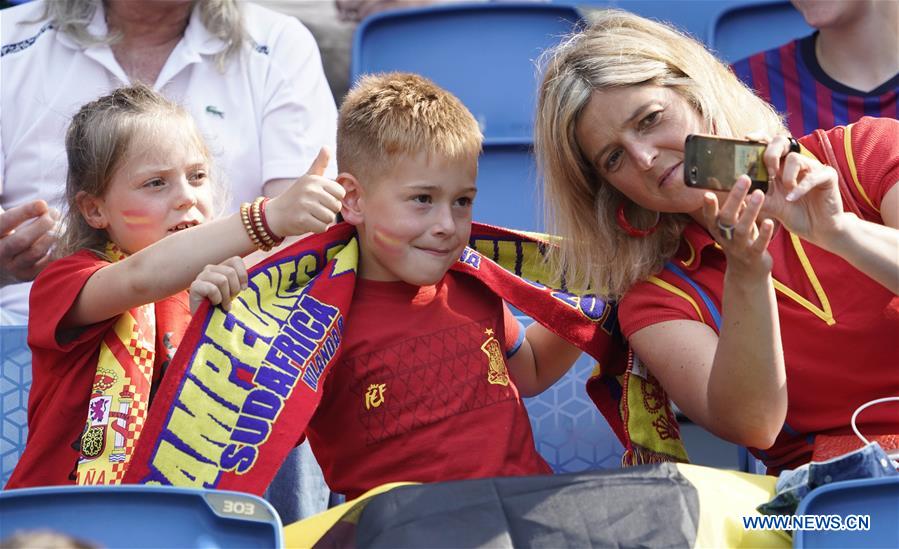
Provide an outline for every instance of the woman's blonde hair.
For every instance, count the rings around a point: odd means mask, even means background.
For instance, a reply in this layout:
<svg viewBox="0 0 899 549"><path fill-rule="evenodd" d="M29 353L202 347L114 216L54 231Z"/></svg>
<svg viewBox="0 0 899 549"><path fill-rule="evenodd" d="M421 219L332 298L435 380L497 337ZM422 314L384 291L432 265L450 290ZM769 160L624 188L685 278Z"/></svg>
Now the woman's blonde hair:
<svg viewBox="0 0 899 549"><path fill-rule="evenodd" d="M62 32L72 37L75 41L83 46L114 43L122 37L114 33L104 36L95 36L89 32L88 27L96 10L103 0L48 0L45 4L45 9L42 19L46 19ZM209 33L223 41L228 46L215 57L219 69L224 69L227 58L239 51L247 37L245 33L242 16L237 0L200 0L199 5L199 16L202 23Z"/></svg>
<svg viewBox="0 0 899 549"><path fill-rule="evenodd" d="M481 149L483 137L476 120L467 108L452 94L418 74L394 72L364 76L348 93L340 108L337 135L337 158L339 171L351 173L361 180L366 174L387 169L398 155L412 155L421 152L438 155L448 159L470 159L475 163Z"/></svg>
<svg viewBox="0 0 899 549"><path fill-rule="evenodd" d="M574 289L591 288L610 297L620 297L634 283L656 273L677 250L681 234L689 219L686 215L647 211L629 200L601 177L576 140L576 127L593 91L642 85L669 86L699 112L709 130L718 135L742 137L755 130L774 135L786 132L779 114L741 83L731 71L695 40L666 25L619 10L596 11L588 27L576 32L542 57L543 77L539 92L535 131L535 143L539 167L543 175L547 230L562 237L560 248L550 259L557 273ZM642 238L629 237L616 224L616 210L623 205L630 223L643 227L658 221L658 228L652 235Z"/></svg>
<svg viewBox="0 0 899 549"><path fill-rule="evenodd" d="M84 105L73 117L66 133L65 140L68 167L65 192L65 205L60 239L55 249L55 255L60 258L83 249L90 249L104 258L108 236L105 230L92 228L84 218L78 206L78 197L83 192L100 198L105 194L116 171L131 150L150 145L141 141L168 129L158 122L174 119L179 123L186 124L195 137L195 144L208 160L210 154L191 116L181 107L144 84L137 85L119 88L107 95ZM217 178L211 176L212 184L216 184Z"/></svg>

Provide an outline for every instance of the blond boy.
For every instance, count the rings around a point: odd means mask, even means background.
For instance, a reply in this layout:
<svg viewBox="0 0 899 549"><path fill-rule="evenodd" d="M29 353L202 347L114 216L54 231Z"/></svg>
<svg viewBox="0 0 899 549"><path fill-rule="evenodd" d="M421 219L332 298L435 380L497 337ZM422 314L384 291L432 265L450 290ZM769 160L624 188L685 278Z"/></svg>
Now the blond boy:
<svg viewBox="0 0 899 549"><path fill-rule="evenodd" d="M360 247L359 271L339 360L325 381L322 399L306 433L331 489L352 499L372 487L391 481L430 482L478 477L549 474L550 468L535 449L529 421L520 397L541 393L569 369L580 352L535 322L525 331L501 299L475 278L450 270L469 241L482 136L472 115L453 95L418 75L391 73L363 78L349 93L340 110L337 154L340 182L346 190L342 211L344 219L357 228Z"/></svg>

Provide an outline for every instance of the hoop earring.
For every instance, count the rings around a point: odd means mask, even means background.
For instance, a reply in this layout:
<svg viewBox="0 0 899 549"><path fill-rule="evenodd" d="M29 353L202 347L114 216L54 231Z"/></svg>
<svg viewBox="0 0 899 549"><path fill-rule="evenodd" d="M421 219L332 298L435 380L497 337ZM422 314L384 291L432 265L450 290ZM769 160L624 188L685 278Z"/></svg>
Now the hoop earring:
<svg viewBox="0 0 899 549"><path fill-rule="evenodd" d="M650 227L646 229L638 229L629 223L625 216L625 204L623 203L619 205L617 212L617 225L628 235L637 238L643 238L652 234L657 230L660 220L660 214L657 214L656 222Z"/></svg>

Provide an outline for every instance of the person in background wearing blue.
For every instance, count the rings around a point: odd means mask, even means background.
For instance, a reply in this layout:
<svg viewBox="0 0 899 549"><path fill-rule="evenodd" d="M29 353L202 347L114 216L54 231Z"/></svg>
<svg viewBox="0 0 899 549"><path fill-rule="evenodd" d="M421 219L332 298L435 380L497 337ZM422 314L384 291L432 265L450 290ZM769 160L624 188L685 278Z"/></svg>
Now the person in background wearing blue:
<svg viewBox="0 0 899 549"><path fill-rule="evenodd" d="M47 264L56 238L54 228L62 201L66 169L64 130L78 107L122 85L142 82L188 109L208 144L231 193L227 213L260 194L274 196L309 167L323 145L335 149L336 107L324 73L318 47L310 32L296 20L248 2L232 0L37 0L2 11L0 69L2 73L0 149L0 325L21 325L27 323L29 283ZM306 445L302 447L304 459L291 458L285 471L288 486L297 478L304 485L299 506L295 487L286 489L284 506L275 503L285 522L325 509L328 493ZM337 176L333 164L324 173L329 177ZM278 490L286 485L277 479Z"/></svg>
<svg viewBox="0 0 899 549"><path fill-rule="evenodd" d="M738 61L732 67L739 78L785 116L791 134L797 137L809 134L816 130L854 123L864 116L896 118L899 99L899 4L894 0L791 0L809 25L817 29L813 34Z"/></svg>

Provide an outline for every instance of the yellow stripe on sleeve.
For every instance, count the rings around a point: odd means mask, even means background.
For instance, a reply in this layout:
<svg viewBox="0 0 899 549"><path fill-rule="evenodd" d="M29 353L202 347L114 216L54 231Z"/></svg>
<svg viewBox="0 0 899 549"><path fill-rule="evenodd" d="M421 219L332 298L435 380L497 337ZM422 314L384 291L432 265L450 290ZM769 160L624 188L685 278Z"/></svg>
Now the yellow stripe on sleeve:
<svg viewBox="0 0 899 549"><path fill-rule="evenodd" d="M701 321L705 323L701 310L695 300L688 294L679 288L655 276L650 276L648 282L656 285L684 299L690 303L698 315Z"/></svg>
<svg viewBox="0 0 899 549"><path fill-rule="evenodd" d="M880 210L873 203L860 183L857 174L857 170L852 151L851 134L852 125L848 125L845 129L844 134L844 149L849 169L856 188L861 196L869 206L879 214Z"/></svg>

